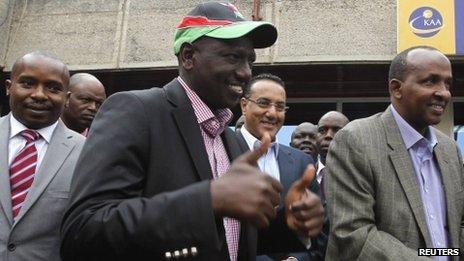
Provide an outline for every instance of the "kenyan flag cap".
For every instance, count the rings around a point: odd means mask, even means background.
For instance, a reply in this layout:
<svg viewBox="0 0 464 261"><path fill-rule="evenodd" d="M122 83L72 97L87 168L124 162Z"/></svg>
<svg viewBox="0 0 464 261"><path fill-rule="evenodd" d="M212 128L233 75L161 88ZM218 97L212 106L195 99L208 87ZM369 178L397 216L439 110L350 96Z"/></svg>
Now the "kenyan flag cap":
<svg viewBox="0 0 464 261"><path fill-rule="evenodd" d="M187 16L182 19L181 23L177 26L175 38L174 53L178 54L183 43L192 43L199 38L203 36L220 39L233 39L248 35L252 40L255 48L265 48L274 44L277 38L277 29L269 22L246 21L242 15L235 6L230 3L209 2L197 5Z"/></svg>

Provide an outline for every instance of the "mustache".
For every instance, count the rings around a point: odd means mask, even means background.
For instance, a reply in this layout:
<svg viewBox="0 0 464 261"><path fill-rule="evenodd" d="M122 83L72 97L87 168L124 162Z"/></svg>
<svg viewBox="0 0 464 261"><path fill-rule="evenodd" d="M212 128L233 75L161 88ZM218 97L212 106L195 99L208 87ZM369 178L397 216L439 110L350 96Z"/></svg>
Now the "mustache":
<svg viewBox="0 0 464 261"><path fill-rule="evenodd" d="M26 107L32 109L45 110L49 109L53 107L51 103L46 101L42 102L38 101L34 101L32 102L28 102L23 105Z"/></svg>

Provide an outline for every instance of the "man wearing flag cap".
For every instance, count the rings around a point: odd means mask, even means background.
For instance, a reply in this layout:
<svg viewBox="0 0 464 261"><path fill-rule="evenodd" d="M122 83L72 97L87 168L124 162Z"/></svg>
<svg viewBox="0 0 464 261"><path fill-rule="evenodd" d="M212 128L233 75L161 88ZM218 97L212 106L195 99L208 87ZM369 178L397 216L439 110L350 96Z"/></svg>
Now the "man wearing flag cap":
<svg viewBox="0 0 464 261"><path fill-rule="evenodd" d="M255 167L256 161L267 149L271 137L265 136L262 147L243 155L234 133L227 127L232 115L230 108L238 104L243 89L251 78L251 66L255 59L254 48L270 47L277 39L277 30L271 23L246 21L233 5L211 2L196 6L182 21L177 29L174 47L179 63L179 76L162 88L119 93L109 98L102 107L93 124L93 134L87 140L77 166L73 182L69 209L65 215L62 228L63 238L61 253L64 260L158 260L183 259L208 260L254 260L257 252L257 228L266 227L275 216L275 208L281 201L279 196L282 186L278 181L262 173ZM298 232L310 237L319 232L315 228L322 226L322 218L307 219L306 212L293 212L288 215L294 216L299 225ZM118 128L108 128L118 121Z"/></svg>

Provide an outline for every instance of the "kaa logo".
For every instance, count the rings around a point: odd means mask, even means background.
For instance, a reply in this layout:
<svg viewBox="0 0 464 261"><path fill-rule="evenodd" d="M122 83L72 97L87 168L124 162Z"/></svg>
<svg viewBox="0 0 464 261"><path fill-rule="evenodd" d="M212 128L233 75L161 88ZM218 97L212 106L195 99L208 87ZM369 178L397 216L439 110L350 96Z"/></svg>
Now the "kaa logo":
<svg viewBox="0 0 464 261"><path fill-rule="evenodd" d="M420 37L424 38L428 38L433 36L439 32L443 27L444 24L442 15L436 9L429 7L424 6L417 9L412 12L409 18L409 24L414 34Z"/></svg>

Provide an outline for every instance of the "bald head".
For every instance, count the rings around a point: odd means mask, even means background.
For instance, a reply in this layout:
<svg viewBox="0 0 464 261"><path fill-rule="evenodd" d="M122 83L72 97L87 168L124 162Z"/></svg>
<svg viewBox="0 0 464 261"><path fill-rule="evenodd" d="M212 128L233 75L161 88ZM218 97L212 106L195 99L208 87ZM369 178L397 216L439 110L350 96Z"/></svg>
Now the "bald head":
<svg viewBox="0 0 464 261"><path fill-rule="evenodd" d="M321 160L324 165L329 146L335 135L335 134L347 124L348 124L349 120L345 115L337 111L330 111L321 117L318 123L318 132L316 138L316 143Z"/></svg>
<svg viewBox="0 0 464 261"><path fill-rule="evenodd" d="M70 85L68 94L68 98L62 117L63 122L71 129L77 132L81 133L90 127L96 113L100 106L106 98L106 93L103 84L93 75L86 73L77 73L72 76L70 80Z"/></svg>
<svg viewBox="0 0 464 261"><path fill-rule="evenodd" d="M35 51L24 55L16 60L12 67L11 74L11 79L15 79L24 69L25 63L29 62L37 58L41 58L47 60L52 63L53 63L58 67L62 68L60 73L63 81L64 86L67 90L69 84L70 76L69 70L62 60L57 56L53 53L48 51Z"/></svg>
<svg viewBox="0 0 464 261"><path fill-rule="evenodd" d="M297 126L291 136L291 141L290 146L300 150L307 154L311 155L315 160L318 154L316 144L316 140L315 140L317 132L317 126L313 124L308 122L304 122Z"/></svg>

